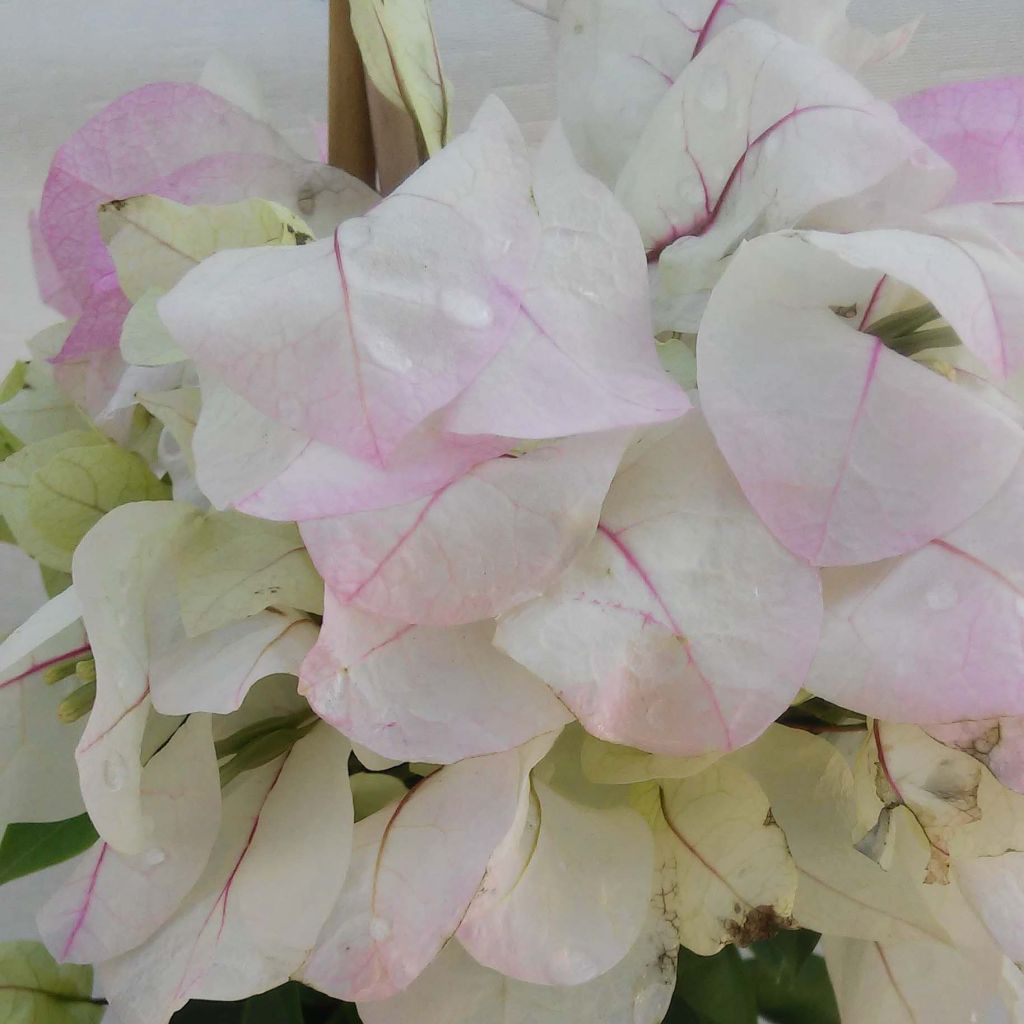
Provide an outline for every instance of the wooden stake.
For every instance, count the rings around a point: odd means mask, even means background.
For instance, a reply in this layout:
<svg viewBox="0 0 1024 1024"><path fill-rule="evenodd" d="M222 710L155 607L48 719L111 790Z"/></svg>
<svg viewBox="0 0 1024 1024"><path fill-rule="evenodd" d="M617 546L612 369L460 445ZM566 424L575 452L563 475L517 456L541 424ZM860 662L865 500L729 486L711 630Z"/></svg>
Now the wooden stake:
<svg viewBox="0 0 1024 1024"><path fill-rule="evenodd" d="M330 0L329 15L328 88L328 146L329 162L361 179L372 187L376 186L376 168L374 144L363 64L351 25L350 0Z"/></svg>

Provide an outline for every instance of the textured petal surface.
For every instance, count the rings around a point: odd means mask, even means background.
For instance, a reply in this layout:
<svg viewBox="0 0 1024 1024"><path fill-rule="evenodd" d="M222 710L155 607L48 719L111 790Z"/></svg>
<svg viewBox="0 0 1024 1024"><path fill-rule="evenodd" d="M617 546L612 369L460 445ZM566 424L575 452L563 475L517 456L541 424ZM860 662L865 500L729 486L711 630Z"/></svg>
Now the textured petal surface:
<svg viewBox="0 0 1024 1024"><path fill-rule="evenodd" d="M297 248L218 253L193 271L159 303L160 315L181 347L260 410L307 435L372 463L384 465L402 439L467 386L506 341L538 242L539 227L530 199L529 167L522 138L508 111L495 99L484 106L470 128L366 217L347 221L329 238Z"/></svg>
<svg viewBox="0 0 1024 1024"><path fill-rule="evenodd" d="M430 424L407 439L386 468L375 467L334 448L308 438L263 414L224 386L207 382L203 388L203 405L192 444L200 488L217 508L232 507L261 518L288 521L301 521L384 508L432 494L479 463L507 451L513 442L491 437L479 438L444 434Z"/></svg>
<svg viewBox="0 0 1024 1024"><path fill-rule="evenodd" d="M636 940L648 914L653 866L653 844L647 823L629 808L590 808L569 799L536 779L521 803L520 821L492 857L483 881L458 930L458 939L477 961L512 978L536 984L576 985L588 982L614 967L626 956Z"/></svg>
<svg viewBox="0 0 1024 1024"><path fill-rule="evenodd" d="M827 740L802 732L775 725L758 742L736 756L737 762L752 774L767 794L773 814L784 832L799 874L794 916L798 925L834 935L882 941L931 940L945 941L949 938L935 919L924 898L925 887L899 866L887 871L855 849L852 839L858 827L852 799L853 777L841 754Z"/></svg>
<svg viewBox="0 0 1024 1024"><path fill-rule="evenodd" d="M653 444L617 476L605 504L597 536L545 596L508 613L500 623L496 642L552 687L594 735L656 753L685 756L736 747L753 740L785 709L802 682L817 642L822 605L816 571L784 551L757 519L721 458L699 412L692 412L666 437Z"/></svg>
<svg viewBox="0 0 1024 1024"><path fill-rule="evenodd" d="M266 611L198 637L187 638L178 621L154 646L149 669L151 697L156 710L165 715L182 715L200 711L227 714L238 709L252 685L268 675L279 674L297 675L303 660L317 639L317 628L310 619L291 613Z"/></svg>
<svg viewBox="0 0 1024 1024"><path fill-rule="evenodd" d="M534 985L512 979L478 964L456 940L450 941L416 982L404 992L386 1001L359 1004L359 1013L365 1024L405 1024L412 1019L422 1024L624 1024L659 1024L664 1019L675 984L676 935L662 913L653 912L629 954L609 971L589 983L570 986Z"/></svg>
<svg viewBox="0 0 1024 1024"><path fill-rule="evenodd" d="M682 945L702 955L713 955L729 942L750 943L775 927L791 923L798 875L781 829L771 816L768 799L756 780L726 760L691 778L662 784L660 800L661 818L658 823L659 851L665 862L662 869L675 883L667 887Z"/></svg>
<svg viewBox="0 0 1024 1024"><path fill-rule="evenodd" d="M715 36L742 18L757 19L851 69L897 54L910 38L912 26L878 37L849 24L846 18L847 0L813 0L796 4L767 0L568 0L562 5L558 87L559 111L582 162L606 181L613 181L628 159L656 105L686 67Z"/></svg>
<svg viewBox="0 0 1024 1024"><path fill-rule="evenodd" d="M970 204L937 211L913 223L915 231L883 230L841 235L808 234L808 239L823 250L831 252L853 266L883 273L916 289L933 303L966 347L999 375L1008 376L1024 364L1024 259L1024 205L987 206ZM1007 240L1017 255L1007 251Z"/></svg>
<svg viewBox="0 0 1024 1024"><path fill-rule="evenodd" d="M536 163L533 190L543 233L540 254L522 298L521 312L508 343L445 414L447 428L463 433L542 438L648 424L674 418L687 410L687 398L661 367L652 339L646 263L637 227L604 186L578 169L560 129L556 127L543 145Z"/></svg>
<svg viewBox="0 0 1024 1024"><path fill-rule="evenodd" d="M878 273L845 265L817 246L823 237L831 248L845 245L845 237L812 235L813 246L802 236L773 236L752 241L737 254L711 299L698 338L698 376L703 408L721 449L748 497L768 527L790 550L818 565L864 563L915 549L964 522L1004 484L1024 444L1024 434L1011 419L974 395L884 346L881 341L857 330L873 321L872 297L881 286ZM840 318L833 309L856 309L855 319Z"/></svg>
<svg viewBox="0 0 1024 1024"><path fill-rule="evenodd" d="M100 840L78 860L70 877L55 891L38 916L39 932L58 962L95 963L120 955L143 942L177 910L178 906L201 875L217 837L220 821L220 787L209 717L193 714L143 768L143 812L152 823L148 848L136 855L121 855Z"/></svg>
<svg viewBox="0 0 1024 1024"><path fill-rule="evenodd" d="M1024 196L1024 77L1017 76L969 82L955 82L937 86L896 100L895 107L903 122L956 169L958 180L949 201L962 202Z"/></svg>
<svg viewBox="0 0 1024 1024"><path fill-rule="evenodd" d="M104 992L123 1024L163 1024L190 998L233 1000L283 984L299 965L315 938L342 884L347 867L352 825L352 807L347 778L348 743L334 731L322 725L301 740L285 758L240 776L225 792L222 828L206 869L179 912L142 946L102 965L98 973ZM309 806L317 807L317 815L309 815Z"/></svg>
<svg viewBox="0 0 1024 1024"><path fill-rule="evenodd" d="M1019 793L1024 793L1024 718L1012 718L985 719L927 726L926 731L945 745L964 751L982 762L1003 785Z"/></svg>
<svg viewBox="0 0 1024 1024"><path fill-rule="evenodd" d="M300 688L316 712L351 739L388 758L441 764L513 748L540 734L561 728L572 716L544 684L492 645L494 623L484 622L448 628L404 625L341 605L328 592L323 626L317 644L302 666Z"/></svg>
<svg viewBox="0 0 1024 1024"><path fill-rule="evenodd" d="M489 618L540 592L593 536L604 497L628 440L622 432L553 442L519 456L491 459L426 498L389 509L303 523L300 530L315 565L340 601L403 622L448 625Z"/></svg>
<svg viewBox="0 0 1024 1024"><path fill-rule="evenodd" d="M919 156L922 164L915 194L921 210L939 201L949 189L949 170L927 157L927 149L900 121L890 106L875 99L861 84L819 54L754 21L735 24L709 45L700 60L690 65L659 104L616 186L616 194L637 220L648 253L654 258L676 243L671 271L675 275L704 270L730 251L742 238L794 225L818 206L865 191Z"/></svg>
<svg viewBox="0 0 1024 1024"><path fill-rule="evenodd" d="M95 703L76 752L83 798L98 832L114 849L127 854L140 854L148 845L142 807L140 748L150 708L148 618L161 620L176 611L160 584L182 529L197 515L192 507L170 502L141 502L118 507L102 519L79 544L73 560L73 575L96 665L97 690Z"/></svg>
<svg viewBox="0 0 1024 1024"><path fill-rule="evenodd" d="M161 83L145 86L119 98L90 120L57 151L45 186L39 214L40 233L53 268L63 279L68 296L84 303L98 280L113 273L113 265L101 241L96 211L103 202L152 192L185 203L224 202L257 195L284 203L309 219L318 205L334 208L326 218L332 228L345 213L363 213L374 195L342 172L302 162L277 132L227 101L199 86L181 83ZM321 192L328 197L319 204Z"/></svg>
<svg viewBox="0 0 1024 1024"><path fill-rule="evenodd" d="M357 825L352 867L344 888L299 976L301 980L333 996L350 1001L384 999L405 989L418 977L456 931L483 878L491 856L515 822L531 768L549 749L554 736L542 737L517 750L466 760L446 767L424 779L397 804L380 811Z"/></svg>
<svg viewBox="0 0 1024 1024"><path fill-rule="evenodd" d="M827 937L824 942L824 954L844 1024L881 1024L926 1021L930 1024L961 1024L965 1021L999 1019L989 1015L999 989L1001 965L998 957L992 956L982 965L950 946L938 943L884 943Z"/></svg>
<svg viewBox="0 0 1024 1024"><path fill-rule="evenodd" d="M1017 526L1024 497L1024 466L1018 465L1006 485L981 511L956 530L902 559L826 574L826 616L822 642L806 685L813 691L843 706L892 721L926 723L984 719L1024 714L1024 699L1019 682L1024 668L1024 551Z"/></svg>

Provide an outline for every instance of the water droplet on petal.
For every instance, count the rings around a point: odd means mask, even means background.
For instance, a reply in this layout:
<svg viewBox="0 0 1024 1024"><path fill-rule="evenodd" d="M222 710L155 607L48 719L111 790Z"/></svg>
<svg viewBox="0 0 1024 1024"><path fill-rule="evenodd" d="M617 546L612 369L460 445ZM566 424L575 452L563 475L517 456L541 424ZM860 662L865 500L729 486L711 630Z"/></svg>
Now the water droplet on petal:
<svg viewBox="0 0 1024 1024"><path fill-rule="evenodd" d="M462 289L448 289L441 294L441 306L446 315L458 323L471 328L486 328L493 322L494 312L490 303L482 298Z"/></svg>
<svg viewBox="0 0 1024 1024"><path fill-rule="evenodd" d="M371 921L370 926L370 933L371 937L374 941L381 942L386 941L390 936L391 932L391 928L387 921L383 919L374 917Z"/></svg>
<svg viewBox="0 0 1024 1024"><path fill-rule="evenodd" d="M701 83L698 88L697 98L701 104L711 111L718 112L724 111L728 104L730 92L730 83L728 73L722 67L708 67Z"/></svg>
<svg viewBox="0 0 1024 1024"><path fill-rule="evenodd" d="M929 608L939 611L952 609L957 604L958 596L956 589L951 584L942 584L930 589L926 595L926 602Z"/></svg>
<svg viewBox="0 0 1024 1024"><path fill-rule="evenodd" d="M146 864L154 867L159 865L166 860L166 854L161 848L151 848L144 853L143 858Z"/></svg>
<svg viewBox="0 0 1024 1024"><path fill-rule="evenodd" d="M339 228L339 243L345 250L354 250L362 247L370 241L372 230L370 222L365 218L360 217L343 222Z"/></svg>
<svg viewBox="0 0 1024 1024"><path fill-rule="evenodd" d="M123 758L119 755L115 755L104 763L102 771L104 783L108 789L115 792L121 790L127 781L127 768Z"/></svg>

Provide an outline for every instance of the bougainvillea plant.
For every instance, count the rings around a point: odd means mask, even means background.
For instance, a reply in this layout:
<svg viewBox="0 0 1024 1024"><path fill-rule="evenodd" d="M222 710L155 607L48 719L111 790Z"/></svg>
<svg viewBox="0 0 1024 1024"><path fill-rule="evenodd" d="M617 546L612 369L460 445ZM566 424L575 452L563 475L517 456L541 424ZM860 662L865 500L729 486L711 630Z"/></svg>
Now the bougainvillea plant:
<svg viewBox="0 0 1024 1024"><path fill-rule="evenodd" d="M50 598L0 645L0 882L67 861L37 917L42 943L0 946L0 1017L15 1022L166 1024L169 1020L394 1024L612 1024L802 1022L967 1024L1024 1021L1024 410L1024 80L941 85L889 106L856 79L865 64L898 58L914 27L875 37L847 21L844 0L565 0L559 14L559 119L534 150L500 100L487 99L465 132L449 139L448 86L423 0L353 5L366 67L382 92L412 116L424 163L386 198L336 169L301 159L271 126L203 86L157 83L115 100L57 151L32 228L40 291L65 320L37 337L0 388L0 511L4 539L38 562Z"/></svg>

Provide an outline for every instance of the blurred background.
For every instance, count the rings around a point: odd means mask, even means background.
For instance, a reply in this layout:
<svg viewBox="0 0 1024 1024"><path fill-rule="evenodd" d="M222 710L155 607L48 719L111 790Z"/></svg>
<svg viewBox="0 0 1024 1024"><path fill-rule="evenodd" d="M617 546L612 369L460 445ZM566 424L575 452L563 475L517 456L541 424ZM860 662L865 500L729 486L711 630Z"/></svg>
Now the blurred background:
<svg viewBox="0 0 1024 1024"><path fill-rule="evenodd" d="M0 0L0 275L0 371L23 351L24 340L57 318L37 300L25 223L38 198L53 151L75 128L117 96L148 81L195 80L215 52L249 68L265 94L270 120L300 148L310 149L312 123L325 121L326 1L320 0L179 0L171 5L155 0L100 0L86 5L77 0ZM456 92L456 128L465 123L487 92L498 92L535 139L553 112L552 23L531 6L543 11L547 0L434 0L435 19L445 61ZM923 83L1024 71L1024 0L853 0L850 11L868 25L886 29L923 14L924 22L908 54L898 63L874 72L872 84L886 97L920 88Z"/></svg>

